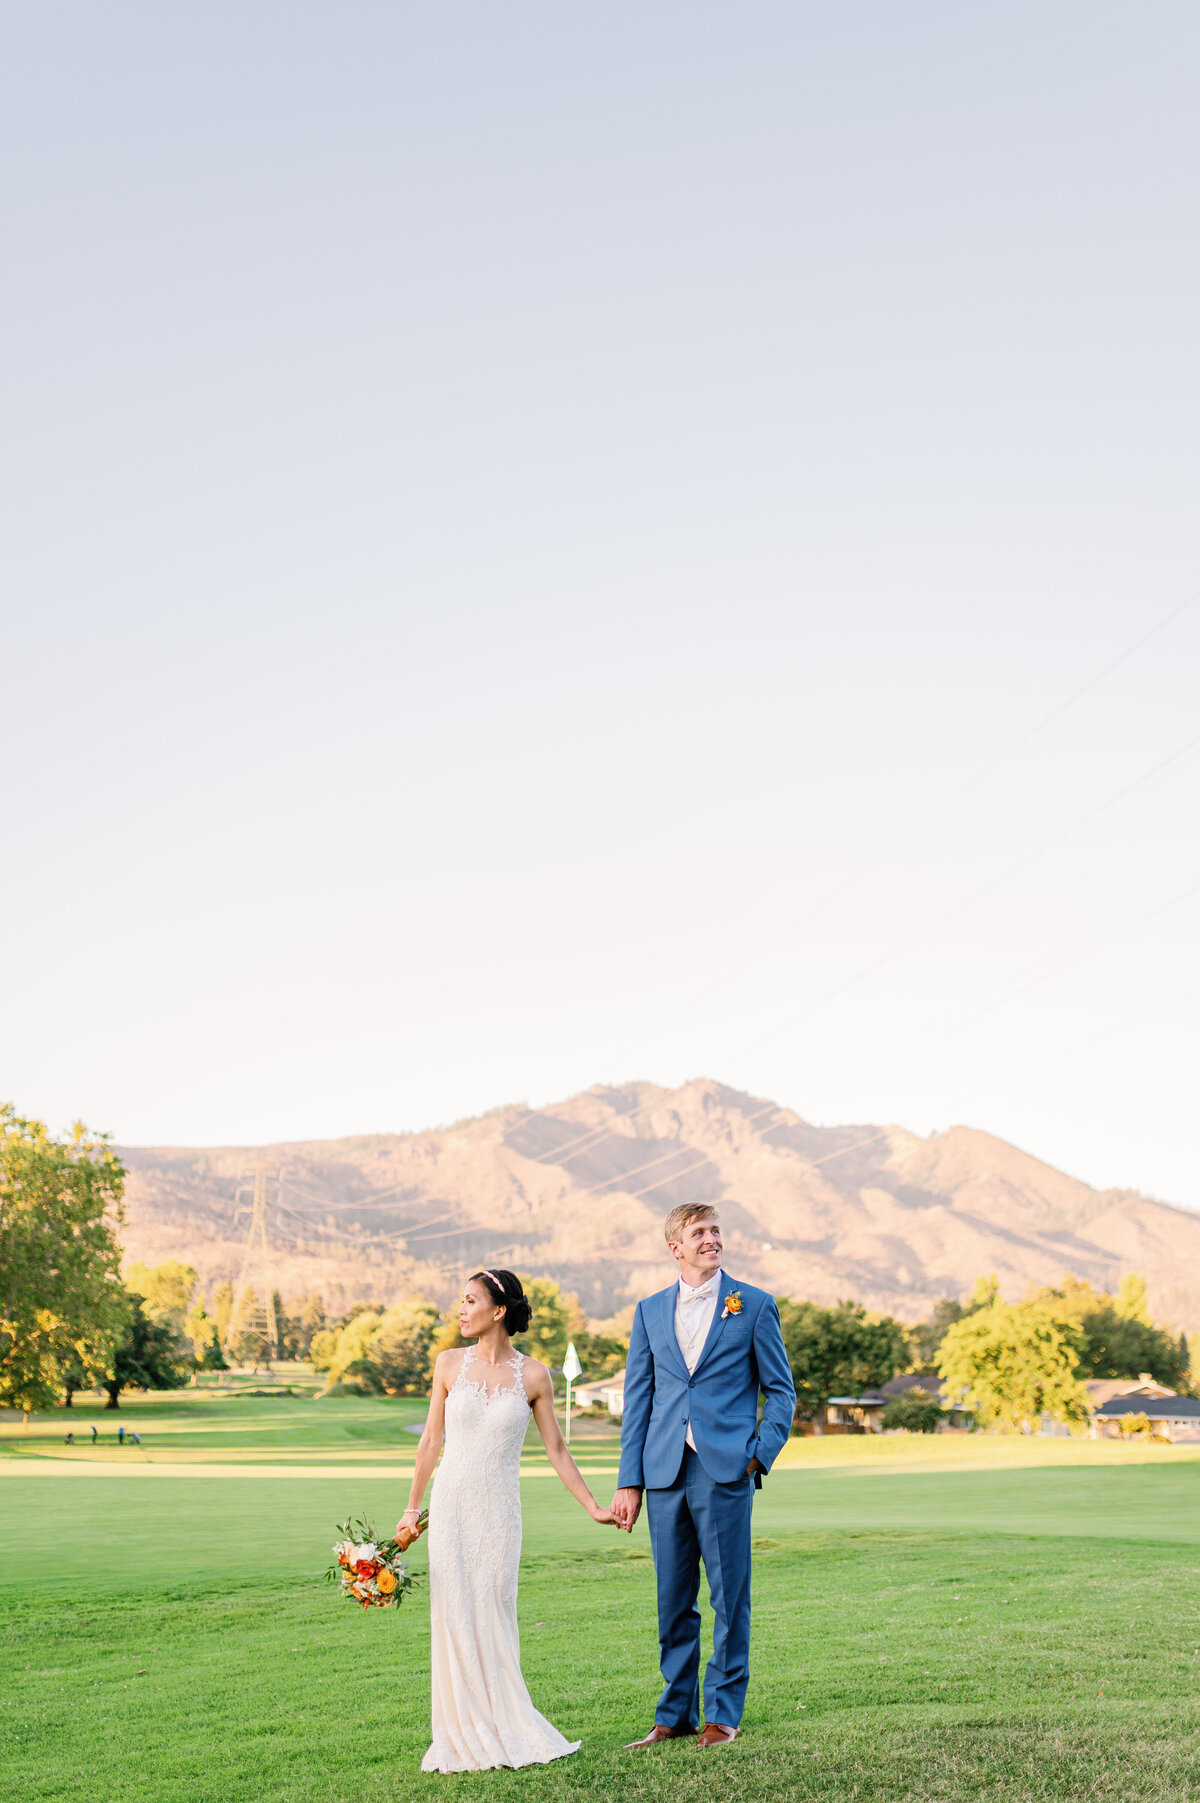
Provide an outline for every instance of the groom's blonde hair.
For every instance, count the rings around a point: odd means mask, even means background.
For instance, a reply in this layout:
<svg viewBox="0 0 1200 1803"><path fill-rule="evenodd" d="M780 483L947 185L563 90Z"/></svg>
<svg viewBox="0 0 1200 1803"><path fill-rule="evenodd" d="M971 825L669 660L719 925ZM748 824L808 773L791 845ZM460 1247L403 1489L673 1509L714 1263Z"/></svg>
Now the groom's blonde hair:
<svg viewBox="0 0 1200 1803"><path fill-rule="evenodd" d="M664 1224L664 1235L667 1243L678 1242L683 1230L694 1221L717 1217L717 1210L712 1204L679 1204L669 1212Z"/></svg>

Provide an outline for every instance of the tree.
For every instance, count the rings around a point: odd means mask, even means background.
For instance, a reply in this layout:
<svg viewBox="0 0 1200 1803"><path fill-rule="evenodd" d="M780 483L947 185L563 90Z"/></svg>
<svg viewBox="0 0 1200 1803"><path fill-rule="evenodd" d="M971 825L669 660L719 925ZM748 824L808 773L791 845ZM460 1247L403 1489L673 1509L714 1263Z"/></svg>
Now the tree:
<svg viewBox="0 0 1200 1803"><path fill-rule="evenodd" d="M314 1368L328 1373L328 1387L339 1384L366 1392L389 1394L424 1394L428 1391L431 1348L442 1313L435 1304L415 1297L382 1312L366 1309L343 1322L341 1326L314 1334L311 1351Z"/></svg>
<svg viewBox="0 0 1200 1803"><path fill-rule="evenodd" d="M1042 1289L1029 1298L1059 1309L1077 1323L1081 1331L1080 1370L1085 1379L1136 1378L1148 1375L1168 1388L1178 1389L1188 1382L1190 1360L1186 1340L1152 1323L1149 1317L1144 1279L1132 1273L1123 1279L1115 1297L1095 1290L1086 1282L1068 1274L1059 1287Z"/></svg>
<svg viewBox="0 0 1200 1803"><path fill-rule="evenodd" d="M70 1379L89 1380L105 1368L122 1333L129 1308L120 1282L117 1232L121 1223L124 1170L105 1136L92 1135L78 1122L65 1140L53 1137L42 1122L19 1117L11 1106L0 1107L0 1404L30 1412L51 1406Z"/></svg>
<svg viewBox="0 0 1200 1803"><path fill-rule="evenodd" d="M522 1276L523 1287L532 1307L531 1325L528 1333L514 1337L514 1345L526 1355L539 1359L549 1367L560 1367L565 1357L568 1342L586 1330L586 1321L576 1293L563 1293L558 1283L548 1278L533 1278Z"/></svg>
<svg viewBox="0 0 1200 1803"><path fill-rule="evenodd" d="M203 1348L199 1356L199 1368L208 1371L227 1371L229 1367L223 1352L218 1331L213 1323L211 1330L211 1335L208 1345Z"/></svg>
<svg viewBox="0 0 1200 1803"><path fill-rule="evenodd" d="M212 1317L216 1324L222 1346L226 1344L229 1322L232 1314L234 1295L232 1284L226 1281L218 1285L213 1296Z"/></svg>
<svg viewBox="0 0 1200 1803"><path fill-rule="evenodd" d="M1009 1305L997 1300L950 1327L938 1353L938 1368L950 1390L963 1391L981 1420L1014 1431L1032 1432L1044 1413L1072 1424L1085 1421L1089 1411L1089 1400L1080 1375L1080 1360L1084 1341L1081 1326L1059 1306L1040 1301Z"/></svg>
<svg viewBox="0 0 1200 1803"><path fill-rule="evenodd" d="M1146 1374L1164 1386L1177 1390L1187 1383L1190 1363L1186 1340L1140 1320L1122 1315L1116 1308L1105 1307L1087 1312L1081 1323L1085 1338L1083 1361L1087 1376L1095 1378L1138 1378Z"/></svg>
<svg viewBox="0 0 1200 1803"><path fill-rule="evenodd" d="M427 1393L430 1350L440 1317L437 1305L418 1299L390 1308L383 1316L368 1347L371 1368L384 1392L388 1394L418 1395Z"/></svg>
<svg viewBox="0 0 1200 1803"><path fill-rule="evenodd" d="M323 1302L319 1293L314 1293L286 1304L282 1303L276 1291L276 1313L279 1330L280 1357L293 1360L306 1358L310 1351L314 1335L326 1327L326 1318Z"/></svg>
<svg viewBox="0 0 1200 1803"><path fill-rule="evenodd" d="M627 1361L629 1341L628 1336L598 1334L585 1328L572 1335L586 1381L594 1381L614 1375L624 1367Z"/></svg>
<svg viewBox="0 0 1200 1803"><path fill-rule="evenodd" d="M310 1359L314 1370L318 1372L329 1372L336 1357L339 1337L339 1329L332 1327L315 1332L310 1348Z"/></svg>
<svg viewBox="0 0 1200 1803"><path fill-rule="evenodd" d="M299 1337L297 1357L307 1356L315 1333L323 1329L326 1324L326 1314L322 1297L319 1293L314 1292L304 1298L299 1308Z"/></svg>
<svg viewBox="0 0 1200 1803"><path fill-rule="evenodd" d="M206 1363L213 1340L220 1344L220 1335L216 1320L208 1314L202 1295L193 1304L186 1314L183 1325L183 1336L189 1341L200 1368L209 1369L213 1368L228 1369L223 1357L219 1368Z"/></svg>
<svg viewBox="0 0 1200 1803"><path fill-rule="evenodd" d="M932 1433L937 1431L945 1417L943 1408L938 1398L918 1386L889 1399L882 1412L881 1424L885 1430L898 1429L911 1432Z"/></svg>
<svg viewBox="0 0 1200 1803"><path fill-rule="evenodd" d="M1119 1313L1128 1319L1148 1325L1152 1324L1148 1301L1147 1288L1144 1276L1136 1273L1126 1273L1120 1280L1115 1299L1115 1306Z"/></svg>
<svg viewBox="0 0 1200 1803"><path fill-rule="evenodd" d="M198 1275L194 1268L172 1258L153 1267L140 1263L131 1263L125 1269L125 1282L128 1290L143 1297L146 1311L152 1318L167 1326L178 1336L184 1333L190 1304L198 1283Z"/></svg>
<svg viewBox="0 0 1200 1803"><path fill-rule="evenodd" d="M88 1381L88 1374L79 1358L72 1358L62 1372L63 1394L63 1406L68 1409L73 1408L73 1395L83 1389Z"/></svg>
<svg viewBox="0 0 1200 1803"><path fill-rule="evenodd" d="M181 1387L188 1379L182 1348L176 1335L146 1312L143 1298L135 1294L129 1294L129 1323L126 1336L116 1349L102 1386L108 1394L107 1409L118 1409L120 1391L129 1386L150 1390L169 1390Z"/></svg>
<svg viewBox="0 0 1200 1803"><path fill-rule="evenodd" d="M227 1356L240 1364L249 1364L256 1368L261 1361L269 1362L276 1354L276 1343L268 1325L268 1310L253 1287L248 1285L239 1298L239 1313L243 1324L230 1336L228 1317L222 1343Z"/></svg>
<svg viewBox="0 0 1200 1803"><path fill-rule="evenodd" d="M830 1309L809 1301L795 1302L781 1297L779 1306L783 1337L796 1388L798 1413L812 1418L834 1394L856 1394L887 1381L908 1362L908 1341L904 1327L892 1317L870 1317L862 1306L846 1299Z"/></svg>
<svg viewBox="0 0 1200 1803"><path fill-rule="evenodd" d="M943 1297L934 1306L929 1317L909 1329L910 1346L914 1370L922 1372L932 1371L937 1352L948 1329L964 1316L964 1306L955 1298Z"/></svg>

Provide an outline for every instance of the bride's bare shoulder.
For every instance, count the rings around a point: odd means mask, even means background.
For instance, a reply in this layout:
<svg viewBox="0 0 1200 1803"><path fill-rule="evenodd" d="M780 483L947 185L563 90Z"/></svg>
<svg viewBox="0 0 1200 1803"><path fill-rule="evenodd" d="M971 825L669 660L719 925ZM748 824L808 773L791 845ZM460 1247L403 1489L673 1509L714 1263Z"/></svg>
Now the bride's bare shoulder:
<svg viewBox="0 0 1200 1803"><path fill-rule="evenodd" d="M461 1366L468 1348L448 1348L437 1355L434 1365L434 1375L451 1380Z"/></svg>

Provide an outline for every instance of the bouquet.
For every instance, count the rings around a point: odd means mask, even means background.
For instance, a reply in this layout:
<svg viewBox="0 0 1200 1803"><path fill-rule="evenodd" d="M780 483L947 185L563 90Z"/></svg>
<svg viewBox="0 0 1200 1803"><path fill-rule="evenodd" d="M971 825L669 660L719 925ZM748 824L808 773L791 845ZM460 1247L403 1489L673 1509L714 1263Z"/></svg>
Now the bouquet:
<svg viewBox="0 0 1200 1803"><path fill-rule="evenodd" d="M413 1588L415 1581L401 1555L425 1527L429 1518L427 1509L419 1518L416 1532L406 1536L403 1542L394 1538L379 1540L370 1525L363 1520L350 1520L338 1526L339 1541L332 1546L336 1562L326 1571L327 1582L338 1581L340 1594L360 1603L362 1607L384 1607L400 1603L405 1593Z"/></svg>

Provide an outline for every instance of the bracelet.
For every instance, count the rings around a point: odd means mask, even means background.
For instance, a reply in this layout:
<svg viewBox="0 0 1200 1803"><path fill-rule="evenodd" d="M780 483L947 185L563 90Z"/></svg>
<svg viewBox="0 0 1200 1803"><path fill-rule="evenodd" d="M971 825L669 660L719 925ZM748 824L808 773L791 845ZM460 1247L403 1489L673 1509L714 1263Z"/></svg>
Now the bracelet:
<svg viewBox="0 0 1200 1803"><path fill-rule="evenodd" d="M420 1511L419 1507L415 1506L412 1506L403 1511L401 1519L403 1516L411 1513L419 1515Z"/></svg>

